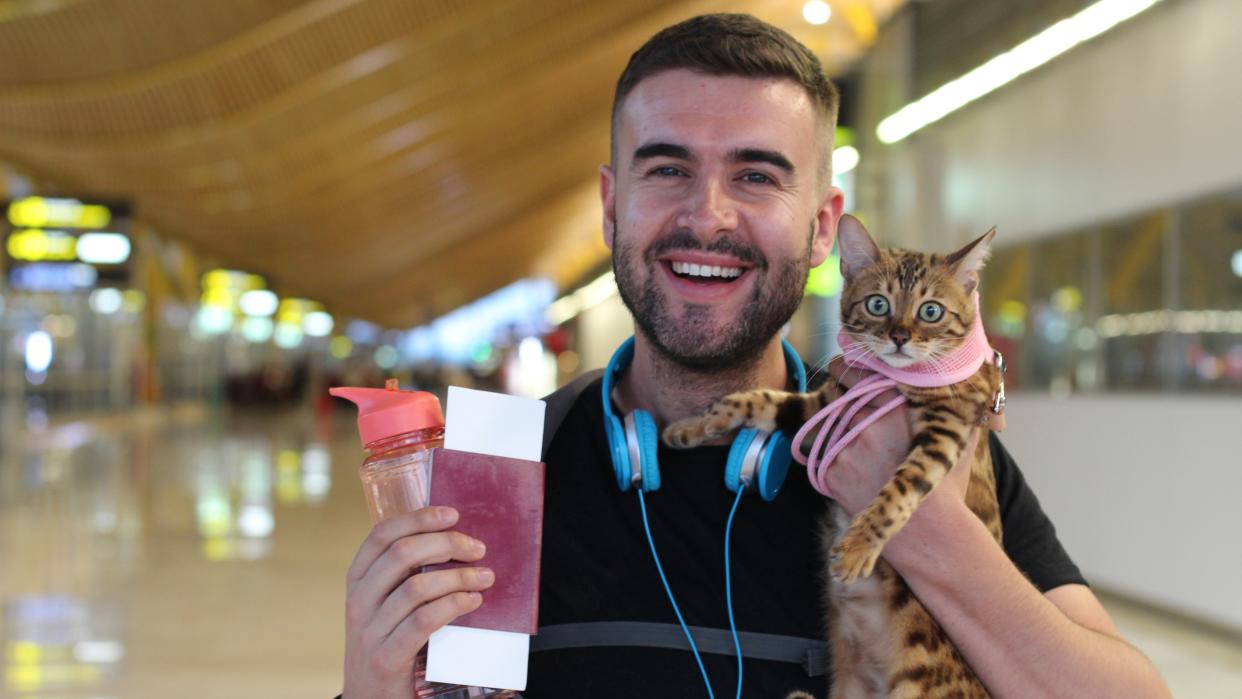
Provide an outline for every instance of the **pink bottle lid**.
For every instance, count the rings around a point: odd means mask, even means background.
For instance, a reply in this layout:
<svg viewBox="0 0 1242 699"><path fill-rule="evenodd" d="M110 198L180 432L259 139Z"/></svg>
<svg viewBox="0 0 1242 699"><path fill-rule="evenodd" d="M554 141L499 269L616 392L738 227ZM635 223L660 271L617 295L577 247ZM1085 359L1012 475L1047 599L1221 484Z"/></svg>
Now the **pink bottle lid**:
<svg viewBox="0 0 1242 699"><path fill-rule="evenodd" d="M328 389L331 395L349 400L357 405L359 410L358 427L363 446L399 434L443 426L445 422L438 398L430 392L399 390L397 379L388 379L384 389L349 387L340 387Z"/></svg>

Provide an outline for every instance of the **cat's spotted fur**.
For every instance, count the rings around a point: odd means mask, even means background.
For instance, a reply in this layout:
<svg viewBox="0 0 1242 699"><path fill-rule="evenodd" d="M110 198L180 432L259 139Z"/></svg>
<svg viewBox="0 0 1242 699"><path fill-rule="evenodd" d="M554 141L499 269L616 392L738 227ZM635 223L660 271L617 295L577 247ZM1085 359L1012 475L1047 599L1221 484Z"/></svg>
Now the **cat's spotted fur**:
<svg viewBox="0 0 1242 699"><path fill-rule="evenodd" d="M989 361L971 378L945 388L898 387L905 396L913 435L912 450L873 502L850 521L840 507L832 506L821 535L828 569L828 624L834 669L831 695L834 699L883 697L980 698L989 695L936 622L922 606L893 568L879 557L884 545L902 528L922 500L960 458L972 426L985 424L1001 380L1000 370ZM949 256L877 248L858 220L845 216L838 230L845 284L841 300L843 324L860 346L895 366L934 360L951 352L967 337L976 312L971 300L994 230ZM665 430L664 440L675 447L692 447L743 426L795 433L804 422L844 391L834 378L817 392L805 394L760 390L732 394L717 402L702 417L679 421ZM1002 529L985 426L973 454L967 504L999 542ZM944 312L933 322L924 306L938 303Z"/></svg>

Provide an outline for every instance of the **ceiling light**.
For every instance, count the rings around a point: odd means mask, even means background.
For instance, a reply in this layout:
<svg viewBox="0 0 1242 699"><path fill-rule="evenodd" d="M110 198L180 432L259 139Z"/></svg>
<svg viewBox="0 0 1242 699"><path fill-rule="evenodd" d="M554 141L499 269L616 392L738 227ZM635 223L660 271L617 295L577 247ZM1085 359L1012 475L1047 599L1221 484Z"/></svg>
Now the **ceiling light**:
<svg viewBox="0 0 1242 699"><path fill-rule="evenodd" d="M353 343L348 337L342 336L336 336L330 341L329 350L332 356L337 359L346 359L351 355L353 348Z"/></svg>
<svg viewBox="0 0 1242 699"><path fill-rule="evenodd" d="M376 349L373 355L374 362L381 368L387 370L392 369L397 365L399 358L397 350L390 345L383 345Z"/></svg>
<svg viewBox="0 0 1242 699"><path fill-rule="evenodd" d="M830 20L832 13L831 7L823 0L810 0L804 4L802 12L804 19L809 23L813 25L822 25L826 23Z"/></svg>
<svg viewBox="0 0 1242 699"><path fill-rule="evenodd" d="M34 373L41 373L47 371L52 361L53 355L53 344L51 336L45 331L40 330L34 332L27 336L25 343L25 360L27 371Z"/></svg>
<svg viewBox="0 0 1242 699"><path fill-rule="evenodd" d="M832 156L832 166L834 175L841 175L850 171L856 167L860 160L860 155L858 150L852 146L845 145L835 149Z"/></svg>
<svg viewBox="0 0 1242 699"><path fill-rule="evenodd" d="M94 232L81 235L77 240L77 257L83 262L94 264L119 264L125 262L131 254L131 243L125 235L119 233L105 232Z"/></svg>
<svg viewBox="0 0 1242 699"><path fill-rule="evenodd" d="M274 340L277 346L283 349L295 349L302 343L303 337L303 333L300 326L282 323L277 325L274 331Z"/></svg>
<svg viewBox="0 0 1242 699"><path fill-rule="evenodd" d="M546 316L549 323L553 325L559 325L571 319L580 313L592 309L618 293L616 283L612 272L607 272L581 288L549 305Z"/></svg>
<svg viewBox="0 0 1242 699"><path fill-rule="evenodd" d="M1231 268L1234 274L1239 277L1242 277L1242 248L1233 253L1231 260Z"/></svg>
<svg viewBox="0 0 1242 699"><path fill-rule="evenodd" d="M239 301L239 308L245 315L259 317L270 317L276 312L279 301L277 295L269 290L251 290L242 294Z"/></svg>
<svg viewBox="0 0 1242 699"><path fill-rule="evenodd" d="M1057 23L1013 48L897 111L880 122L875 131L883 143L894 143L1049 61L1077 45L1098 35L1155 4L1158 0L1101 0L1072 16Z"/></svg>
<svg viewBox="0 0 1242 699"><path fill-rule="evenodd" d="M241 334L247 340L253 343L266 343L272 336L274 327L271 319L267 317L255 317L251 316L244 319L241 324Z"/></svg>
<svg viewBox="0 0 1242 699"><path fill-rule="evenodd" d="M204 305L199 308L196 318L197 327L206 335L215 335L227 332L232 328L234 318L231 310L216 306Z"/></svg>
<svg viewBox="0 0 1242 699"><path fill-rule="evenodd" d="M325 337L330 334L334 326L334 318L329 314L322 311L314 311L306 315L303 320L303 329L306 335L312 337Z"/></svg>
<svg viewBox="0 0 1242 699"><path fill-rule="evenodd" d="M123 302L123 296L121 292L114 288L99 288L92 292L89 297L89 305L95 312L104 315L110 315L116 313L122 308Z"/></svg>

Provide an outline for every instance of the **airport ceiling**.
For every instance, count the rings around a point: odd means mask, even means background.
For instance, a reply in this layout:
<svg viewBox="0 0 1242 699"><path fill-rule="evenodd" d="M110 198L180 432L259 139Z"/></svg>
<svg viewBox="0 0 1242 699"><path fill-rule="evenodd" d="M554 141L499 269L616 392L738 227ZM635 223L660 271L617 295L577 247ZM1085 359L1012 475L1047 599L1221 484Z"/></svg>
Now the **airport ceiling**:
<svg viewBox="0 0 1242 699"><path fill-rule="evenodd" d="M0 158L39 184L40 193L129 202L136 216L163 235L185 241L203 260L266 275L279 292L322 300L335 313L365 317L391 327L414 326L525 276L546 275L564 287L598 267L607 254L600 240L597 166L608 159L608 117L615 80L633 50L661 27L703 11L747 11L789 30L818 53L831 73L842 72L873 42L876 29L904 0L830 0L835 16L826 26L812 26L801 18L803 0L719 2L676 0L0 0Z"/></svg>

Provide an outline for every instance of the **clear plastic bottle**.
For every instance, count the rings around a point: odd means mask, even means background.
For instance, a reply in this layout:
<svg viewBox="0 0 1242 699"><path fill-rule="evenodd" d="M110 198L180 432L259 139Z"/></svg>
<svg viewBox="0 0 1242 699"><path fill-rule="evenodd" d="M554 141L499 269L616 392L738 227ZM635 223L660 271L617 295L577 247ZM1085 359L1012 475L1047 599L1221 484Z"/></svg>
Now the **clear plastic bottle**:
<svg viewBox="0 0 1242 699"><path fill-rule="evenodd" d="M360 467L360 475L373 524L397 515L428 506L431 469L431 449L443 446L444 426L440 425L399 434L366 444L365 448L369 455Z"/></svg>
<svg viewBox="0 0 1242 699"><path fill-rule="evenodd" d="M394 516L428 507L430 482L432 474L432 449L444 446L444 420L438 398L431 393L399 390L396 379L389 379L384 389L342 387L330 389L331 394L354 402L359 408L358 426L363 445L368 454L359 469L373 525ZM416 698L421 699L508 699L519 695L513 691L425 682L426 647L416 658Z"/></svg>

